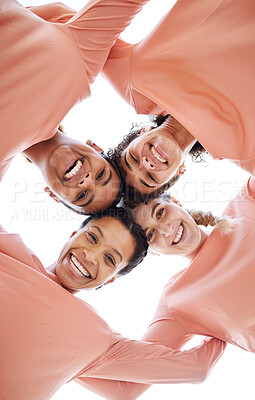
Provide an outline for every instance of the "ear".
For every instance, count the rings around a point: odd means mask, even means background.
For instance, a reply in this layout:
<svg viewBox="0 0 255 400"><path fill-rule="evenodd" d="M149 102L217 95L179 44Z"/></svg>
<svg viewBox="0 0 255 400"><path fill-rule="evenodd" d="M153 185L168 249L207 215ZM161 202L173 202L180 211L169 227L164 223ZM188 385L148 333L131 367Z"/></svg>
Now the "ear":
<svg viewBox="0 0 255 400"><path fill-rule="evenodd" d="M58 198L49 188L50 187L45 187L44 190L45 193L49 194L50 197L55 201L59 203L60 202Z"/></svg>
<svg viewBox="0 0 255 400"><path fill-rule="evenodd" d="M184 164L181 164L179 167L177 174L177 175L181 175L185 173L186 172L186 168Z"/></svg>
<svg viewBox="0 0 255 400"><path fill-rule="evenodd" d="M150 254L154 256L159 256L160 254L154 251L149 247L148 252L148 254Z"/></svg>
<svg viewBox="0 0 255 400"><path fill-rule="evenodd" d="M104 285L107 285L114 282L116 278L114 277L111 278L111 279L104 283Z"/></svg>
<svg viewBox="0 0 255 400"><path fill-rule="evenodd" d="M182 207L182 204L176 199L171 195L169 193L169 196L172 202L181 207Z"/></svg>
<svg viewBox="0 0 255 400"><path fill-rule="evenodd" d="M152 126L150 125L145 125L147 126L143 127L140 133L140 134L144 134L147 133L152 130Z"/></svg>
<svg viewBox="0 0 255 400"><path fill-rule="evenodd" d="M71 239L78 231L75 231L73 232L72 233L70 236Z"/></svg>
<svg viewBox="0 0 255 400"><path fill-rule="evenodd" d="M96 151L102 154L104 152L103 149L100 148L100 147L90 140L87 140L86 143L88 145L94 149Z"/></svg>

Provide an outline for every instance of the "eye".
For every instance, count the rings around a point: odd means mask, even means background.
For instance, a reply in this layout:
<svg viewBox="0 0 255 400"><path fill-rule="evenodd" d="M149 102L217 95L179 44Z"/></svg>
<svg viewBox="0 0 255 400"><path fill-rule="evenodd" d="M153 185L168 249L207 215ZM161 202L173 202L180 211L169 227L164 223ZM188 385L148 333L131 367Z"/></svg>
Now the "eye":
<svg viewBox="0 0 255 400"><path fill-rule="evenodd" d="M115 262L114 258L110 255L109 254L105 254L105 256L106 260L110 262L113 266L115 266Z"/></svg>
<svg viewBox="0 0 255 400"><path fill-rule="evenodd" d="M152 240L154 232L154 230L152 230L148 233L147 238L148 243L150 243Z"/></svg>
<svg viewBox="0 0 255 400"><path fill-rule="evenodd" d="M88 235L91 240L91 242L92 240L94 244L97 244L98 240L96 235L91 232L87 232Z"/></svg>
<svg viewBox="0 0 255 400"><path fill-rule="evenodd" d="M159 220L161 217L164 211L164 208L162 208L158 210L156 214L156 218Z"/></svg>
<svg viewBox="0 0 255 400"><path fill-rule="evenodd" d="M101 172L100 171L96 177L96 180L100 180L104 175L105 174L105 170L104 168Z"/></svg>
<svg viewBox="0 0 255 400"><path fill-rule="evenodd" d="M150 179L156 183L157 183L157 182L153 176L152 177L151 173L149 173L147 174Z"/></svg>
<svg viewBox="0 0 255 400"><path fill-rule="evenodd" d="M86 190L79 194L78 198L77 196L77 201L78 201L84 198L85 196L86 198L87 190Z"/></svg>
<svg viewBox="0 0 255 400"><path fill-rule="evenodd" d="M139 162L129 151L130 156L134 162L138 163Z"/></svg>

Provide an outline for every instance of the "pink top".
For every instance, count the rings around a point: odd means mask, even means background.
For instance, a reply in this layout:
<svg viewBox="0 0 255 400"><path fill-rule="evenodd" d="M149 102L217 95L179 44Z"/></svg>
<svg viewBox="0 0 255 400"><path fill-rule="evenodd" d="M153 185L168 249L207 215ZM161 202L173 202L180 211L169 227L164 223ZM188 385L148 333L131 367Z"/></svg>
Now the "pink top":
<svg viewBox="0 0 255 400"><path fill-rule="evenodd" d="M253 178L253 189L255 185L255 178L251 177L247 185L237 197L229 203L224 213L240 220L231 234L223 236L216 227L211 233L198 253L191 262L189 267L175 275L166 285L150 326L142 339L157 344L168 346L172 348L180 348L194 335L204 335L216 337L251 352L255 352L255 303L254 298L255 266L255 254L254 250L255 236L255 191L252 192L249 183ZM136 398L149 387L148 386L126 382L119 382L100 380L80 379L80 383L100 394L104 394L109 399L119 399L126 400Z"/></svg>
<svg viewBox="0 0 255 400"><path fill-rule="evenodd" d="M249 183L235 199L230 202L224 213L240 220L230 235L222 236L217 227L214 229L198 253L191 262L188 268L180 272L171 279L164 288L162 296L153 318L153 321L142 339L157 344L165 345L174 348L180 348L194 335L205 335L217 337L251 352L255 352L255 314L254 310L255 254L253 248L255 241L255 192L251 193ZM118 382L101 380L95 382L89 379L80 379L80 383L86 387L106 396L110 399L121 399L126 400L136 398L149 387L148 386L124 382Z"/></svg>
<svg viewBox="0 0 255 400"><path fill-rule="evenodd" d="M221 341L207 343L201 349L183 353L161 346L126 339L113 331L107 325L89 305L72 295L51 279L36 256L25 246L18 235L6 233L2 227L0 233L0 315L1 322L0 359L0 399L38 400L49 399L61 385L79 376L132 380L140 382L190 382L202 380L204 373L203 369L209 370L219 357L224 347Z"/></svg>
<svg viewBox="0 0 255 400"><path fill-rule="evenodd" d="M0 0L0 76L0 130L3 134L1 140L0 152L1 166L1 178L13 157L35 143L48 139L54 135L59 124L73 105L90 95L90 85L101 70L112 46L120 33L148 0L91 0L67 24L53 23L46 22L25 8L14 0ZM55 5L61 8L61 4Z"/></svg>
<svg viewBox="0 0 255 400"><path fill-rule="evenodd" d="M39 260L24 244L18 235L9 234L0 227L0 318L1 322L0 359L0 398L4 400L17 399L48 400L64 383L76 378L95 377L143 382L199 382L218 359L224 349L224 344L217 340L204 344L201 348L182 353L163 346L129 340L114 332L107 325L89 305L72 295L58 284L56 277L46 272ZM66 25L54 25L42 20L12 0L0 1L1 68L0 95L2 132L0 154L1 177L13 155L36 142L50 137L63 116L75 102L89 94L89 85L100 70L111 45L127 21L145 1L118 1L111 0L93 1ZM120 17L128 12L129 17Z"/></svg>
<svg viewBox="0 0 255 400"><path fill-rule="evenodd" d="M222 157L230 159L251 173L255 173L255 116L254 109L255 87L254 73L255 69L255 2L251 0L214 0L179 0L148 36L138 44L132 45L119 40L112 49L102 73L126 101L136 109L137 113L147 114L170 113L191 132L213 157Z"/></svg>

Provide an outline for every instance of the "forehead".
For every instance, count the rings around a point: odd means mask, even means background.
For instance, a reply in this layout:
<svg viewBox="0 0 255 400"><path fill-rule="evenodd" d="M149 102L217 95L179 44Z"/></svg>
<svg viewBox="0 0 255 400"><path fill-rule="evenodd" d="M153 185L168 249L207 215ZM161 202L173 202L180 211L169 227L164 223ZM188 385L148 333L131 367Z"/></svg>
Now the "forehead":
<svg viewBox="0 0 255 400"><path fill-rule="evenodd" d="M121 221L111 217L105 217L95 220L91 220L85 227L85 229L95 229L99 234L102 241L106 247L115 249L119 252L124 260L128 261L133 254L135 247L135 240L127 228L123 225Z"/></svg>
<svg viewBox="0 0 255 400"><path fill-rule="evenodd" d="M144 227L147 223L147 225L154 216L154 212L158 205L166 205L172 207L173 203L164 199L160 197L154 199L148 204L144 203L140 205L135 209L134 214L135 220Z"/></svg>

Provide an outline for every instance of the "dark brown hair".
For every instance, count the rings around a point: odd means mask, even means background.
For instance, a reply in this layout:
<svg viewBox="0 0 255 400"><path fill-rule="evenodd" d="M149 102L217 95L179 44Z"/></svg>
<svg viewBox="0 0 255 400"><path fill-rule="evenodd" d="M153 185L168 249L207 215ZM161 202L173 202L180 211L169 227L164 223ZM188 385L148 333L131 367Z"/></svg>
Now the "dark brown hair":
<svg viewBox="0 0 255 400"><path fill-rule="evenodd" d="M123 204L128 207L132 209L139 205L140 203L145 202L146 204L153 199L159 196L166 191L177 182L180 176L178 175L171 178L167 183L163 185L158 189L148 194L144 194L138 191L133 187L129 185L125 182L126 172L122 167L120 162L122 153L134 139L136 139L140 133L142 129L138 124L133 124L129 133L123 137L122 141L114 148L110 148L108 152L108 156L113 162L118 169L121 177L123 181ZM206 151L200 143L197 141L189 152L194 162L199 162L203 160L203 152ZM156 116L149 116L152 124L152 128L156 128L160 126L166 119L171 114L164 116L160 115Z"/></svg>

